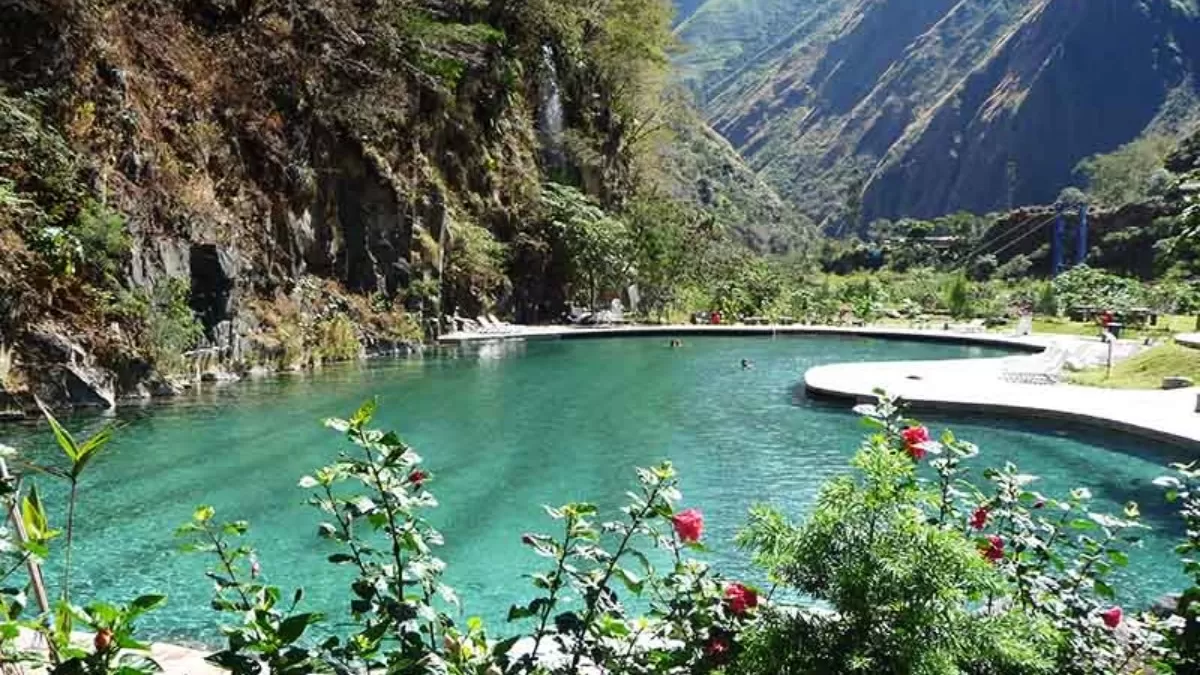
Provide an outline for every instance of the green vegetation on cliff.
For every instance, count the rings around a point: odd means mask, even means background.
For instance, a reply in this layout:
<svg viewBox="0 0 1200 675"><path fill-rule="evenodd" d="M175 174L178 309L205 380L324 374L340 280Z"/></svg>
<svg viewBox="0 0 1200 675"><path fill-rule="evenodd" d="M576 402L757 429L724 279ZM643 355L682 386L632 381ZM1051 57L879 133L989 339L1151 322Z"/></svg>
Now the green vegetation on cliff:
<svg viewBox="0 0 1200 675"><path fill-rule="evenodd" d="M116 393L137 393L149 372L190 370L178 353L196 346L210 348L233 368L268 363L286 367L342 358L411 339L413 324L432 334L437 317L500 310L527 321L553 320L573 300L596 300L640 280L647 298L665 298L668 278L655 263L678 256L662 250L674 227L709 227L733 248L738 237L760 248L781 248L803 236L803 223L789 218L772 195L665 92L670 66L672 7L666 0L622 0L586 6L569 0L502 2L392 0L367 6L351 2L248 5L211 0L182 4L67 0L57 6L19 5L0 34L0 60L15 65L0 74L0 336L11 356L12 372L36 385L38 365L78 350L97 371L114 375ZM695 165L680 173L671 148L676 134L706 138ZM593 223L616 226L613 250L595 256ZM174 311L178 287L201 327L199 337ZM63 354L37 352L30 344L41 334L63 337ZM575 214L556 213L553 197L570 194ZM48 399L63 399L69 387L63 381L40 391Z"/></svg>

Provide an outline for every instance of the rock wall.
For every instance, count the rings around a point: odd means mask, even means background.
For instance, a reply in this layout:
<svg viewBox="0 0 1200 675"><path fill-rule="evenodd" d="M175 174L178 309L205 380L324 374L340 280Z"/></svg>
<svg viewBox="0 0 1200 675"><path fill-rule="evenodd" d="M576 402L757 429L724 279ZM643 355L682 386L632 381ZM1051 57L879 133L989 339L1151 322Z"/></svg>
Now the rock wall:
<svg viewBox="0 0 1200 675"><path fill-rule="evenodd" d="M151 365L147 321L117 319L117 303L130 312L173 282L183 283L204 335L187 368L304 367L326 360L400 351L422 330L405 311L438 301L473 317L478 299L412 293L415 282L435 279L458 223L481 227L500 240L510 238L529 215L547 168L536 126L539 118L586 127L607 141L597 151L606 171L586 177L585 185L602 197L623 181L623 121L597 116L611 91L593 88L602 80L565 55L554 64L572 84L555 97L539 96L547 50L561 35L505 3L304 1L283 5L200 0L49 0L33 3L0 1L0 93L37 105L49 132L70 150L73 210L88 196L121 215L128 244L114 280L79 275L58 290L71 302L49 300L44 287L55 283L37 256L20 242L22 224L0 218L0 239L13 245L0 253L0 346L16 355L9 382L0 381L0 406L28 406L35 394L49 401L108 406L123 396L147 396L172 391ZM555 280L531 274L518 278L532 287L514 289L511 299L546 296ZM552 99L558 110L541 110Z"/></svg>

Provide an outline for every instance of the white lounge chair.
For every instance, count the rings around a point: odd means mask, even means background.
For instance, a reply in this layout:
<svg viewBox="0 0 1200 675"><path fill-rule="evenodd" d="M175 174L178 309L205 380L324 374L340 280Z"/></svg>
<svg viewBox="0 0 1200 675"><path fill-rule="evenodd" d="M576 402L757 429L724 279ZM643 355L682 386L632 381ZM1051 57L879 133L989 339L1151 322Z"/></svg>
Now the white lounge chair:
<svg viewBox="0 0 1200 675"><path fill-rule="evenodd" d="M952 330L962 333L970 333L968 334L982 333L986 331L986 321L983 319L976 319L966 324L960 324L952 326Z"/></svg>
<svg viewBox="0 0 1200 675"><path fill-rule="evenodd" d="M1040 354L1031 356L1014 357L1006 360L1000 378L1007 382L1022 384L1047 385L1057 384L1061 381L1062 371L1067 361L1068 353L1059 347L1053 346Z"/></svg>
<svg viewBox="0 0 1200 675"><path fill-rule="evenodd" d="M502 321L496 317L493 313L487 314L487 318L491 321L494 326L501 327L507 330L511 330L515 328L515 325L508 322Z"/></svg>
<svg viewBox="0 0 1200 675"><path fill-rule="evenodd" d="M492 323L487 317L482 315L475 318L479 325L481 333L490 334L495 334L503 332L503 328Z"/></svg>

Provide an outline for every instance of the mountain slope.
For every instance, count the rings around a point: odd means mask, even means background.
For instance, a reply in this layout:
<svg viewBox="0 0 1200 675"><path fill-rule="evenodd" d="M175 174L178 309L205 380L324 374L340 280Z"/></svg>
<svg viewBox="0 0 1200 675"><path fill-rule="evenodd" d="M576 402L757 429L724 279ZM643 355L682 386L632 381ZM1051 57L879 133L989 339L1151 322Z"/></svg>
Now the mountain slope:
<svg viewBox="0 0 1200 675"><path fill-rule="evenodd" d="M982 212L1020 204L1051 201L1082 158L1117 147L1151 128L1175 131L1194 116L1194 71L1200 51L1199 26L1191 3L1163 0L709 0L675 30L690 49L678 62L710 121L769 183L813 218L846 221L847 204L862 203L860 226L873 217L931 216L962 209Z"/></svg>
<svg viewBox="0 0 1200 675"><path fill-rule="evenodd" d="M688 108L684 108L672 122L672 139L663 146L661 162L666 185L674 198L693 204L709 214L738 240L759 252L785 253L813 240L817 234L814 224L788 204L745 163L730 144Z"/></svg>

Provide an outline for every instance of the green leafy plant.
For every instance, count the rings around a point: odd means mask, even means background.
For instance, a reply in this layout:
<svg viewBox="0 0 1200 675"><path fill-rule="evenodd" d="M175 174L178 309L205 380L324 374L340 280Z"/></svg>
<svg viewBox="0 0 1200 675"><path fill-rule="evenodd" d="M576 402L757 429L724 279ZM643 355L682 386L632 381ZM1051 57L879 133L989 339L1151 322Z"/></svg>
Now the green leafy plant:
<svg viewBox="0 0 1200 675"><path fill-rule="evenodd" d="M165 605L165 595L145 594L125 605L93 599L82 605L74 603L71 593L72 554L80 478L111 439L115 427L109 424L83 441L78 440L43 406L43 413L67 462L65 466L27 466L68 482L63 569L59 600L50 603L40 569L52 552L51 546L64 533L54 527L36 485L25 491L19 490L15 478L1 481L0 497L9 511L20 514L20 537L6 531L0 534L0 558L6 560L0 583L0 654L14 661L43 665L51 675L134 675L162 670L149 656L149 645L136 639L136 622L142 615ZM28 568L30 586L46 610L38 617L24 616L29 607L25 591L5 584L20 567ZM47 652L21 652L14 647L22 629L31 630L42 636L47 646ZM75 628L85 628L91 635L91 644L80 641ZM0 460L21 461L14 451L4 449Z"/></svg>
<svg viewBox="0 0 1200 675"><path fill-rule="evenodd" d="M282 609L280 588L263 583L261 568L253 549L239 540L246 535L249 526L245 521L214 522L215 510L207 505L195 509L192 520L175 530L185 551L210 554L215 560L214 567L206 573L215 584L213 608L240 619L240 623L222 626L229 647L208 657L209 661L237 675L252 675L262 672L297 675L313 672L319 663L316 650L298 644L308 628L324 620L320 613L295 612L303 597L303 589L296 589L286 610Z"/></svg>
<svg viewBox="0 0 1200 675"><path fill-rule="evenodd" d="M1176 671L1177 675L1195 675L1200 672L1200 463L1193 462L1189 464L1174 464L1175 474L1157 478L1155 484L1164 489L1167 501L1179 505L1180 514L1186 526L1186 540L1177 547L1176 551L1181 557L1184 571L1191 580L1191 585L1180 594L1174 620L1167 625L1172 645L1178 654Z"/></svg>

